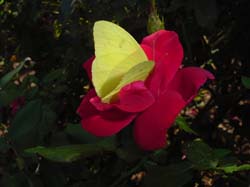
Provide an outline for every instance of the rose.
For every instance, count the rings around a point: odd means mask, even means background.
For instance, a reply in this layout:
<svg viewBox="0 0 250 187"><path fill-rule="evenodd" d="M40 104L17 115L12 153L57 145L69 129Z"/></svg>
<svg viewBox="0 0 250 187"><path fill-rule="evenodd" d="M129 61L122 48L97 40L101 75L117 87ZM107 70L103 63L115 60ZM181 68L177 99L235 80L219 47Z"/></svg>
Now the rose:
<svg viewBox="0 0 250 187"><path fill-rule="evenodd" d="M92 134L103 137L113 135L129 124L134 120L134 134L135 140L139 147L145 150L152 150L164 147L166 142L166 133L168 129L174 121L179 112L190 102L197 93L199 88L205 83L207 79L214 79L214 75L203 69L195 67L190 67L179 69L181 63L183 58L183 50L176 33L172 31L160 30L144 38L141 44L141 46L150 61L151 59L156 63L154 69L146 81L135 81L125 86L119 91L117 100L111 103L102 103L100 98L96 94L95 90L91 89L86 95L78 108L77 112L81 117L81 123L83 128ZM83 64L91 80L91 68L94 57L93 57Z"/></svg>

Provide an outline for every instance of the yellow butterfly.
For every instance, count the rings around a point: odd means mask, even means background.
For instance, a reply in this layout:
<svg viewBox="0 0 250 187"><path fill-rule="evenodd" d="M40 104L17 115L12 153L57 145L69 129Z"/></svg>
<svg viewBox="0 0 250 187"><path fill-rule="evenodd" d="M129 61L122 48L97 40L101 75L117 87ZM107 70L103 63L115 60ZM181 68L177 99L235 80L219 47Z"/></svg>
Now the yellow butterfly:
<svg viewBox="0 0 250 187"><path fill-rule="evenodd" d="M122 87L132 82L140 80L144 81L147 78L154 66L153 62L149 61L144 51L137 42L129 33L119 26L111 22L105 21L98 21L94 23L93 35L94 33L95 53L95 59L92 66L92 80L97 94L101 99L105 103L109 103L113 101L116 97Z"/></svg>

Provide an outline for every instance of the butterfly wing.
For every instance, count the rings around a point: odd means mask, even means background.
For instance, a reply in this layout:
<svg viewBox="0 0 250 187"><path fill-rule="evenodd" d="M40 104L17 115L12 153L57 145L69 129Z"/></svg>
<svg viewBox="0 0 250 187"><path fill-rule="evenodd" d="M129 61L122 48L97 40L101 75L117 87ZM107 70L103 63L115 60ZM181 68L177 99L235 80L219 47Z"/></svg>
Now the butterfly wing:
<svg viewBox="0 0 250 187"><path fill-rule="evenodd" d="M129 33L119 26L113 23L106 21L97 21L94 26L94 32L95 54L95 59L93 63L92 68L93 83L98 96L101 98L103 98L111 92L120 82L125 74L133 67L140 63L148 60L146 55L143 50L133 37ZM106 98L107 103L109 99Z"/></svg>

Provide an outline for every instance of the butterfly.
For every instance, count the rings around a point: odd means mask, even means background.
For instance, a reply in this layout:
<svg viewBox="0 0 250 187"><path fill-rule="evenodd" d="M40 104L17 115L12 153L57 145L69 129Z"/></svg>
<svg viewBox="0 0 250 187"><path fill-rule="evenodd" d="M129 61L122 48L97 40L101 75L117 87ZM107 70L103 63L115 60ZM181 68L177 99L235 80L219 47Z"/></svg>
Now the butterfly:
<svg viewBox="0 0 250 187"><path fill-rule="evenodd" d="M94 40L95 54L95 58L92 65L92 80L95 90L97 94L101 99L105 103L109 103L116 98L121 88L130 83L138 80L144 81L148 76L152 70L154 66L154 62L149 61L145 53L141 47L133 37L125 30L121 27L111 22L107 21L96 21L93 30Z"/></svg>

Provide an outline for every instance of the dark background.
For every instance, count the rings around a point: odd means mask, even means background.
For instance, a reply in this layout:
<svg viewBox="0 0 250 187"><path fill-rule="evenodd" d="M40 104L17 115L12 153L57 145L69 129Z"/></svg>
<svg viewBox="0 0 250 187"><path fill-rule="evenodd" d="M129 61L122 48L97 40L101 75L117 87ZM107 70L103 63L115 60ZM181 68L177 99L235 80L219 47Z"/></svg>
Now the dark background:
<svg viewBox="0 0 250 187"><path fill-rule="evenodd" d="M209 93L210 101L204 101L204 94L184 110L195 109L198 114L191 118L185 111L183 115L187 122L199 135L195 135L185 132L178 126L173 126L169 132L169 147L165 149L151 153L146 153L136 149L128 134L130 129L125 129L123 133L119 133L119 142L114 151L109 140L101 150L93 150L85 147L77 148L68 147L62 151L46 150L32 155L26 149L38 146L50 147L80 144L93 143L92 147L96 146L98 139L87 134L81 129L76 111L81 99L88 89L89 81L82 67L82 63L94 54L92 32L94 21L101 20L115 21L129 32L140 42L143 37L147 35L148 18L151 10L151 2L144 0L63 0L59 1L33 0L0 0L0 73L2 77L12 70L14 66L26 59L24 67L0 91L0 186L26 187L31 186L73 186L150 186L230 186L245 187L249 186L250 173L246 171L227 173L220 171L217 167L223 165L236 166L250 163L250 96L249 92L250 82L249 54L250 46L250 0L160 0L156 1L158 13L164 20L165 29L177 31L185 51L184 66L201 66L214 74L217 79L206 84L203 89ZM221 153L222 161L211 153L219 148L230 151L229 156ZM209 163L217 159L221 161L215 168ZM201 138L205 145L194 142L196 138ZM13 101L17 103L17 113L13 111ZM187 155L188 159L181 162L182 155ZM76 152L81 156L66 157ZM143 180L139 176L143 170ZM132 178L137 172L136 179ZM202 101L205 105L200 107Z"/></svg>

